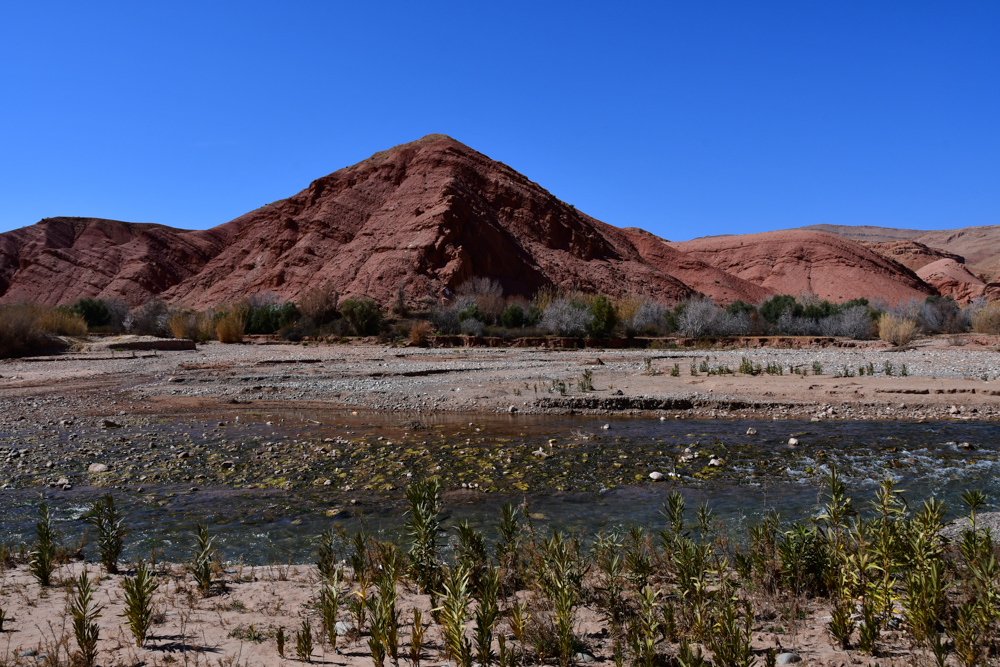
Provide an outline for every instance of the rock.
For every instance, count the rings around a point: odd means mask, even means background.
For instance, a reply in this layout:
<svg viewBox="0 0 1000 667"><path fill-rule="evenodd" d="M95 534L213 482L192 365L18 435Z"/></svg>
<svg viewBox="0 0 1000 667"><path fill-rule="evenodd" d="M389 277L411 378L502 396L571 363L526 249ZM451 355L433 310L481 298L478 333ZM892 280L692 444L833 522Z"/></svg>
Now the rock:
<svg viewBox="0 0 1000 667"><path fill-rule="evenodd" d="M543 458L543 459L548 457L548 454L541 448L539 448L539 449L532 452L533 453L531 454L537 458Z"/></svg>
<svg viewBox="0 0 1000 667"><path fill-rule="evenodd" d="M575 662L581 664L586 664L595 662L595 657L589 653L581 652L577 652L573 657Z"/></svg>
<svg viewBox="0 0 1000 667"><path fill-rule="evenodd" d="M513 404L509 406L507 411L511 414L518 412L517 406L513 405Z"/></svg>
<svg viewBox="0 0 1000 667"><path fill-rule="evenodd" d="M776 665L785 665L800 662L802 657L794 653L788 652L779 654L776 658Z"/></svg>
<svg viewBox="0 0 1000 667"><path fill-rule="evenodd" d="M70 481L65 477L60 477L56 482L56 486L58 486L62 487L70 484Z"/></svg>
<svg viewBox="0 0 1000 667"><path fill-rule="evenodd" d="M173 377L169 377L166 382L173 383L180 383L184 382L184 378L175 376Z"/></svg>
<svg viewBox="0 0 1000 667"><path fill-rule="evenodd" d="M649 473L649 478L654 481L661 481L666 477L663 473L656 471Z"/></svg>
<svg viewBox="0 0 1000 667"><path fill-rule="evenodd" d="M109 468L106 464L100 463L91 463L88 468L88 473L92 473L96 474L108 472Z"/></svg>
<svg viewBox="0 0 1000 667"><path fill-rule="evenodd" d="M794 437L789 438L787 445L792 446L798 446L800 443L798 439Z"/></svg>
<svg viewBox="0 0 1000 667"><path fill-rule="evenodd" d="M619 396L623 396L624 394L624 392L623 391L619 389L614 392L614 395Z"/></svg>
<svg viewBox="0 0 1000 667"><path fill-rule="evenodd" d="M712 457L709 461L708 465L715 467L720 467L724 465L723 459Z"/></svg>
<svg viewBox="0 0 1000 667"><path fill-rule="evenodd" d="M611 428L610 424L608 422L601 427L602 429L607 430Z"/></svg>
<svg viewBox="0 0 1000 667"><path fill-rule="evenodd" d="M121 425L109 419L104 419L102 422L102 426L106 429L119 428L122 426Z"/></svg>
<svg viewBox="0 0 1000 667"><path fill-rule="evenodd" d="M948 413L952 415L960 414L962 412L961 411L957 406L953 405L949 407Z"/></svg>
<svg viewBox="0 0 1000 667"><path fill-rule="evenodd" d="M968 442L963 442L959 445L962 449L967 450L974 450L977 448Z"/></svg>
<svg viewBox="0 0 1000 667"><path fill-rule="evenodd" d="M65 427L72 426L74 422L70 419L64 419L59 421L59 425Z"/></svg>
<svg viewBox="0 0 1000 667"><path fill-rule="evenodd" d="M747 436L748 435L755 435L757 434L757 430L755 428L751 427L746 431Z"/></svg>
<svg viewBox="0 0 1000 667"><path fill-rule="evenodd" d="M18 657L34 657L38 654L36 649L29 649L18 653Z"/></svg>
<svg viewBox="0 0 1000 667"><path fill-rule="evenodd" d="M335 625L335 629L338 635L345 635L349 633L354 630L354 626L350 623L343 621L338 621Z"/></svg>

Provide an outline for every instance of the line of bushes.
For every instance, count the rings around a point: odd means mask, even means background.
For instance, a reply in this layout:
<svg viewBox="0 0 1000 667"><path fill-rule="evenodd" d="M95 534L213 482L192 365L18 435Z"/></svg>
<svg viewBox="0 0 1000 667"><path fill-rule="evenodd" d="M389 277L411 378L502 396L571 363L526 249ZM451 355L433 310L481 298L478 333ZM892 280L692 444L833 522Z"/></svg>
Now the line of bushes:
<svg viewBox="0 0 1000 667"><path fill-rule="evenodd" d="M963 307L950 298L932 297L891 306L861 298L838 304L812 296L775 295L756 305L738 301L722 307L702 295L671 306L635 294L613 297L572 289L542 288L530 300L518 295L505 296L499 282L488 278L473 278L442 301L426 299L416 308L408 306L402 288L388 313L370 298L341 298L329 283L308 290L295 301L282 301L272 295L253 294L233 304L202 311L173 307L155 297L131 311L122 301L83 298L68 307L48 308L26 305L0 307L0 357L19 356L52 344L52 336L79 336L88 333L130 333L230 343L242 342L244 335L277 335L286 340L299 341L308 338L340 339L349 336L380 336L388 340L408 339L415 345L424 345L432 334L482 336L506 338L547 336L596 338L678 335L693 338L772 335L836 336L862 340L877 337L902 346L921 334L974 332L1000 335L1000 304L977 300Z"/></svg>

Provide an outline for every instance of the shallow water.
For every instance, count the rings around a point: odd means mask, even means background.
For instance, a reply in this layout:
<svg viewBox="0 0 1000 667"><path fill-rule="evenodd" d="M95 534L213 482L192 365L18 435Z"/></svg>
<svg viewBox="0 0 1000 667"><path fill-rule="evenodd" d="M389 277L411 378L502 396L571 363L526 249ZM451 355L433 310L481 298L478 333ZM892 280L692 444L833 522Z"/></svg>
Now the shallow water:
<svg viewBox="0 0 1000 667"><path fill-rule="evenodd" d="M224 558L251 563L309 560L312 537L335 524L354 531L362 525L400 539L405 503L402 490L410 479L430 474L440 475L445 485L445 528L465 519L489 532L503 502L525 503L535 526L588 533L634 523L657 529L663 524L660 508L669 491L680 490L694 518L694 508L705 501L736 535L771 509L790 520L814 513L825 472L834 464L842 472L858 504L867 502L880 479L892 477L911 502L937 495L953 517L963 512L957 495L971 487L987 491L990 509L999 507L998 424L989 422L897 422L674 420L623 418L502 416L488 419L449 415L413 418L338 413L249 413L234 421L154 419L110 431L75 429L0 434L0 445L87 453L78 469L92 459L121 461L101 486L77 486L68 492L39 485L47 472L10 477L14 489L0 490L0 543L30 542L39 501L53 507L65 544L78 544L84 531L86 504L110 490L127 515L131 535L126 555L181 559L190 554L196 522L208 525ZM647 477L653 470L678 476L656 484ZM193 458L177 461L175 451L197 451ZM331 486L313 486L313 477L331 479ZM712 456L722 458L723 466L707 465ZM799 447L787 446L791 435L799 439ZM223 458L236 464L220 470ZM532 454L540 449L549 456L543 459ZM305 465L302 459L324 449Z"/></svg>

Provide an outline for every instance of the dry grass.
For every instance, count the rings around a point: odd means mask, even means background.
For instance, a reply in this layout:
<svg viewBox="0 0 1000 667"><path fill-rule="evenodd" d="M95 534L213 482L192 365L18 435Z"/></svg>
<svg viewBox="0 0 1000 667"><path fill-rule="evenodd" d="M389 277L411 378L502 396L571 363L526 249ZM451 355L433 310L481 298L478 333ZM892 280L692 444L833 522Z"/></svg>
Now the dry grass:
<svg viewBox="0 0 1000 667"><path fill-rule="evenodd" d="M204 342L215 338L215 324L210 314L188 311L184 311L174 315L167 321L167 326L173 338L188 339L197 342Z"/></svg>
<svg viewBox="0 0 1000 667"><path fill-rule="evenodd" d="M215 326L215 330L219 341L223 343L233 344L234 343L242 343L246 325L246 316L244 312L240 310L231 310L218 319Z"/></svg>
<svg viewBox="0 0 1000 667"><path fill-rule="evenodd" d="M975 333L984 334L1000 334L1000 302L992 302L975 309L972 313L971 318L971 323L972 329Z"/></svg>
<svg viewBox="0 0 1000 667"><path fill-rule="evenodd" d="M340 296L329 281L319 286L311 288L303 293L297 302L299 311L317 325L325 324L336 318Z"/></svg>
<svg viewBox="0 0 1000 667"><path fill-rule="evenodd" d="M897 346L903 346L913 341L917 334L918 328L918 324L914 319L896 316L885 312L878 320L878 330L879 338L884 341L889 342Z"/></svg>
<svg viewBox="0 0 1000 667"><path fill-rule="evenodd" d="M66 336L82 336L87 334L87 326L82 317L64 310L24 304L0 307L0 358L15 357L29 354L52 345L52 341L46 334Z"/></svg>
<svg viewBox="0 0 1000 667"><path fill-rule="evenodd" d="M427 321L419 321L410 329L409 338L411 345L418 347L426 347L428 343L429 337L433 330L433 325Z"/></svg>
<svg viewBox="0 0 1000 667"><path fill-rule="evenodd" d="M38 320L38 326L43 332L66 336L84 336L87 332L86 321L78 314L57 308L52 309L39 309Z"/></svg>

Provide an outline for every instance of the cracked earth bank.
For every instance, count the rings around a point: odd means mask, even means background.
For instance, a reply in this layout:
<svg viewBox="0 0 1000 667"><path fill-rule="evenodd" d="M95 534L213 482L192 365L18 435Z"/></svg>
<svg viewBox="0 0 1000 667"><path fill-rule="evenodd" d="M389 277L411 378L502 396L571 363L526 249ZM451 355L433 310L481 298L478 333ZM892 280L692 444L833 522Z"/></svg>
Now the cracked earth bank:
<svg viewBox="0 0 1000 667"><path fill-rule="evenodd" d="M411 348L362 343L297 345L293 344L200 345L195 351L115 351L106 343L89 345L67 355L0 361L0 425L27 427L65 419L114 418L137 414L229 414L276 407L337 408L408 413L417 412L557 414L562 413L634 414L644 412L674 417L901 419L996 419L1000 397L1000 357L990 340L955 346L955 339L936 338L901 351L877 343L843 348L690 350L652 349ZM738 373L744 358L755 364L782 366L783 375ZM588 373L594 390L583 390ZM736 373L709 374L727 368Z"/></svg>

